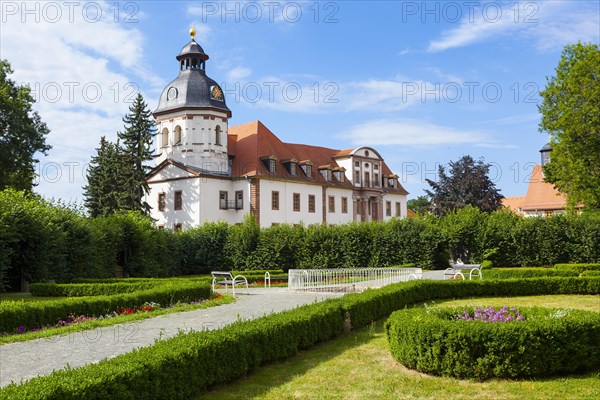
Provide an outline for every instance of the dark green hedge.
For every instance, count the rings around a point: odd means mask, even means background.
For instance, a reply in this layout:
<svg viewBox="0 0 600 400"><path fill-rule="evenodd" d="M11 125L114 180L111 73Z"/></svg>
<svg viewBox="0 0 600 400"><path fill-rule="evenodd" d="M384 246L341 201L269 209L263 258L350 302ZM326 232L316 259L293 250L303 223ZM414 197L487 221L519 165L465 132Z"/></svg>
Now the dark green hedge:
<svg viewBox="0 0 600 400"><path fill-rule="evenodd" d="M59 319L65 319L69 314L78 315L97 316L104 315L121 307L126 308L132 308L142 305L147 302L159 303L163 307L177 303L209 298L211 291L210 283L201 281L199 282L171 282L146 290L130 293L119 294L108 296L78 297L63 299L30 302L20 301L6 301L0 302L0 332L13 332L20 326L25 326L30 328L57 323Z"/></svg>
<svg viewBox="0 0 600 400"><path fill-rule="evenodd" d="M484 271L482 275L484 279L499 279L543 277L556 276L564 277L571 276L579 276L578 272L571 270L559 270L548 268L509 268L505 269L493 269Z"/></svg>
<svg viewBox="0 0 600 400"><path fill-rule="evenodd" d="M268 362L285 359L314 344L337 336L350 326L360 327L387 316L392 312L412 304L432 299L489 296L527 295L561 293L600 294L600 278L542 278L500 281L413 281L350 295L249 321L240 322L215 331L184 334L109 360L76 369L56 371L50 376L38 377L20 385L11 385L0 390L0 397L10 399L24 398L31 399L186 399L213 385L229 382Z"/></svg>
<svg viewBox="0 0 600 400"><path fill-rule="evenodd" d="M45 297L64 296L70 297L108 295L136 292L150 289L165 283L157 280L143 280L145 281L131 282L101 283L80 283L66 284L44 283L35 283L30 285L30 291L33 296Z"/></svg>
<svg viewBox="0 0 600 400"><path fill-rule="evenodd" d="M106 217L88 218L76 208L49 202L29 194L8 190L0 192L0 289L20 290L21 281L66 283L78 278L114 278L119 270L127 277L162 277L205 274L215 270L251 270L309 268L383 267L411 263L422 268L446 268L451 257L478 263L488 260L495 266L541 266L567 262L600 263L600 213L542 218L522 218L505 211L487 213L468 207L442 218L423 216L379 223L356 223L339 226L318 225L305 227L282 225L261 229L248 217L242 225L229 226L224 223L212 223L178 232L157 229L149 218L133 213L116 214Z"/></svg>
<svg viewBox="0 0 600 400"><path fill-rule="evenodd" d="M580 274L585 271L600 271L600 264L588 263L586 264L557 264L553 267L558 270L565 271L575 271Z"/></svg>
<svg viewBox="0 0 600 400"><path fill-rule="evenodd" d="M526 321L490 322L457 320L456 316L463 313L464 308L419 308L397 311L387 320L385 326L392 355L403 365L424 373L461 378L483 380L491 378L512 379L530 378L599 370L600 364L600 313L587 311L534 308L519 308Z"/></svg>

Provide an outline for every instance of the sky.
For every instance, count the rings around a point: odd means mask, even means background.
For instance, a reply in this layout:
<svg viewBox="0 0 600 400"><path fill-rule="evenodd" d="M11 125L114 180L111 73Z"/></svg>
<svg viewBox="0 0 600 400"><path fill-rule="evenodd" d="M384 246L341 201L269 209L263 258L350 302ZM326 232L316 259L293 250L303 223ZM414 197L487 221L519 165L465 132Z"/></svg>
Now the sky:
<svg viewBox="0 0 600 400"><path fill-rule="evenodd" d="M578 41L600 43L600 1L292 1L238 2L134 1L4 1L0 2L0 57L11 62L14 82L30 85L36 103L34 107L51 130L46 142L53 146L48 155L39 157L36 191L46 197L81 203L86 167L102 135L113 141L123 126L122 119L139 90L153 111L162 91L178 74L177 54L190 39L188 32L193 25L198 32L196 38L210 57L206 66L207 74L221 84L233 116L229 126L260 120L283 141L343 149L367 145L378 150L413 199L425 193L427 179L435 180L437 168L468 154L491 164L490 177L504 196L524 195L533 165L540 162L539 150L549 139L538 129L540 96L548 77L553 75L564 46Z"/></svg>

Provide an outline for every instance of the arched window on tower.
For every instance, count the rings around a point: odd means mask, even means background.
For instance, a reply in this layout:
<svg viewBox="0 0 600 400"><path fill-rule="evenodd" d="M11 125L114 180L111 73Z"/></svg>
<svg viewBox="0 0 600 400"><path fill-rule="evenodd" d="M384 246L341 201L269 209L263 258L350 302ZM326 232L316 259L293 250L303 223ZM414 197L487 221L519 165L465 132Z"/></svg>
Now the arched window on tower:
<svg viewBox="0 0 600 400"><path fill-rule="evenodd" d="M177 125L174 130L174 144L176 145L181 143L182 141L182 128L178 125Z"/></svg>
<svg viewBox="0 0 600 400"><path fill-rule="evenodd" d="M215 144L218 145L222 145L221 138L221 128L220 126L216 126L215 131Z"/></svg>
<svg viewBox="0 0 600 400"><path fill-rule="evenodd" d="M168 146L169 134L168 128L165 127L161 132L161 147L166 147Z"/></svg>
<svg viewBox="0 0 600 400"><path fill-rule="evenodd" d="M191 67L193 69L197 69L198 67L198 59L196 58L192 58L192 62Z"/></svg>
<svg viewBox="0 0 600 400"><path fill-rule="evenodd" d="M190 67L190 60L188 59L185 60L186 64L186 69L189 69Z"/></svg>
<svg viewBox="0 0 600 400"><path fill-rule="evenodd" d="M181 60L180 65L180 70L183 70L185 65L185 61L183 60Z"/></svg>

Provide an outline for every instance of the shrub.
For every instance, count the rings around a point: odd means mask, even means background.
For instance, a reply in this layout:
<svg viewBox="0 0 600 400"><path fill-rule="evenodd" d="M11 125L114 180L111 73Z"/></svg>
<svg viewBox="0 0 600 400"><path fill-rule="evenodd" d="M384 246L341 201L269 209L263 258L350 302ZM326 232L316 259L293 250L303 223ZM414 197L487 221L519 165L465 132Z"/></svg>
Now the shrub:
<svg viewBox="0 0 600 400"><path fill-rule="evenodd" d="M596 276L600 277L600 271L596 270L589 270L587 271L583 271L580 275L583 277L589 277Z"/></svg>
<svg viewBox="0 0 600 400"><path fill-rule="evenodd" d="M573 276L580 276L576 271L562 270L557 270L549 268L507 268L505 269L494 269L486 271L483 275L484 279L500 279L523 278L530 278L556 276L564 277Z"/></svg>
<svg viewBox="0 0 600 400"><path fill-rule="evenodd" d="M557 264L553 267L557 270L564 271L575 271L580 274L585 271L600 271L600 264L593 264L589 263L591 264Z"/></svg>
<svg viewBox="0 0 600 400"><path fill-rule="evenodd" d="M206 299L210 296L211 290L210 284L205 281L193 282L179 282L173 281L145 290L129 293L125 293L108 296L80 297L33 302L15 301L4 301L0 303L0 332L10 332L20 326L35 327L56 323L60 319L64 319L70 314L93 316L104 315L119 308L133 308L148 302L156 302L166 307L179 301L184 302L201 299Z"/></svg>
<svg viewBox="0 0 600 400"><path fill-rule="evenodd" d="M600 341L597 334L600 328L600 314L587 311L531 308L520 310L527 320L502 323L463 320L456 317L464 312L464 308L419 308L394 312L385 325L392 354L396 359L407 367L431 374L464 378L473 378L481 380L492 378L529 378L597 370L600 366Z"/></svg>
<svg viewBox="0 0 600 400"><path fill-rule="evenodd" d="M365 326L399 309L415 303L435 298L453 298L477 296L497 296L563 293L600 293L600 278L539 278L500 281L414 281L392 285L383 288L350 295L249 321L235 323L220 330L184 334L129 353L80 368L55 371L52 375L35 378L21 385L12 384L0 390L0 396L4 398L55 399L186 399L213 385L229 382L266 363L291 357L299 350L339 335L350 322L353 327ZM224 358L236 362L223 362Z"/></svg>
<svg viewBox="0 0 600 400"><path fill-rule="evenodd" d="M163 282L148 279L143 281L133 282L99 283L56 284L52 283L35 283L30 285L30 291L33 296L47 297L60 296L74 297L83 296L114 295L114 294L127 293L151 289Z"/></svg>
<svg viewBox="0 0 600 400"><path fill-rule="evenodd" d="M481 264L482 271L483 270L491 270L493 266L493 262L489 260L484 260Z"/></svg>

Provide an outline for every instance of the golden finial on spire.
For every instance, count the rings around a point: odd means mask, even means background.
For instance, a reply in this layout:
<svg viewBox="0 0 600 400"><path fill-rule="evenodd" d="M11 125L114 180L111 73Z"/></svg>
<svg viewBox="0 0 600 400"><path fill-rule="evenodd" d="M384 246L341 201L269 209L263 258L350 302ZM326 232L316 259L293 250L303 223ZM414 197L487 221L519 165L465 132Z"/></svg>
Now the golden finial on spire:
<svg viewBox="0 0 600 400"><path fill-rule="evenodd" d="M196 35L196 29L192 26L190 30L189 29L189 33L192 39L194 39Z"/></svg>

